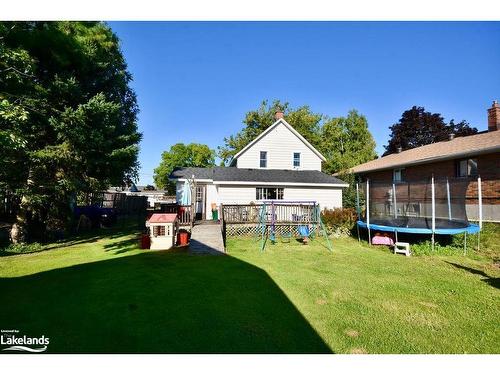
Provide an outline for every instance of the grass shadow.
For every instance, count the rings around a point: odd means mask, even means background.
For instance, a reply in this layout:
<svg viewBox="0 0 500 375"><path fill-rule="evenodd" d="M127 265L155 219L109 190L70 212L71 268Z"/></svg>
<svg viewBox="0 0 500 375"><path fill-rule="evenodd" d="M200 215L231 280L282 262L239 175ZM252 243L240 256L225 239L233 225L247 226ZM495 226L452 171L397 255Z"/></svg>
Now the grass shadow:
<svg viewBox="0 0 500 375"><path fill-rule="evenodd" d="M490 285L495 288L500 289L500 278L491 277L491 276L484 272L484 271L465 266L455 263L446 261L446 263L447 263L459 269L461 269L476 275L478 275L482 277L482 281Z"/></svg>
<svg viewBox="0 0 500 375"><path fill-rule="evenodd" d="M103 247L106 252L112 251L116 254L121 254L129 251L136 250L138 246L139 239L134 237L134 238L125 239L120 241L113 242L109 244L105 244Z"/></svg>
<svg viewBox="0 0 500 375"><path fill-rule="evenodd" d="M0 279L3 307L0 311L1 326L16 329L29 336L45 335L50 338L48 353L332 353L330 349L318 334L266 272L259 268L230 256L195 256L167 251L149 252L63 268L20 277ZM123 243L125 249L130 243Z"/></svg>
<svg viewBox="0 0 500 375"><path fill-rule="evenodd" d="M45 247L44 250L49 250L63 247L67 247L87 243L94 243L101 239L116 239L132 233L138 232L140 231L137 221L127 220L126 221L120 222L111 227L107 228L90 229L87 231L80 234L76 234Z"/></svg>

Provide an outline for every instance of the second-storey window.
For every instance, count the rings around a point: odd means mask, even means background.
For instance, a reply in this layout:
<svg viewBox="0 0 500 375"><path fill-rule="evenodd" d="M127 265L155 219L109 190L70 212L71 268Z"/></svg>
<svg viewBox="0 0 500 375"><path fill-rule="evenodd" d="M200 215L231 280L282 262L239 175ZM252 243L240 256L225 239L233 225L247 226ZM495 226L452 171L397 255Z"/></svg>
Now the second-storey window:
<svg viewBox="0 0 500 375"><path fill-rule="evenodd" d="M265 151L260 151L260 168L267 168L267 152Z"/></svg>
<svg viewBox="0 0 500 375"><path fill-rule="evenodd" d="M294 154L293 152L293 166L296 167L300 167L300 154L299 152L295 152Z"/></svg>

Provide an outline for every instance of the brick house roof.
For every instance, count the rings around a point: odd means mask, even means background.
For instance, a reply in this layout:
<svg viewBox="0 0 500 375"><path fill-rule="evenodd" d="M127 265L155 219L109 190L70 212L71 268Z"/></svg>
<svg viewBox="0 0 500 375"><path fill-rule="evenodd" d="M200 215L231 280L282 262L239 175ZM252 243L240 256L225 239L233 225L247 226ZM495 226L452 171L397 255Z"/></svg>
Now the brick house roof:
<svg viewBox="0 0 500 375"><path fill-rule="evenodd" d="M455 138L451 140L443 141L419 147L388 155L359 165L351 169L350 172L357 173L363 173L427 163L449 159L472 156L482 154L500 152L500 130L496 131L485 132L473 135Z"/></svg>

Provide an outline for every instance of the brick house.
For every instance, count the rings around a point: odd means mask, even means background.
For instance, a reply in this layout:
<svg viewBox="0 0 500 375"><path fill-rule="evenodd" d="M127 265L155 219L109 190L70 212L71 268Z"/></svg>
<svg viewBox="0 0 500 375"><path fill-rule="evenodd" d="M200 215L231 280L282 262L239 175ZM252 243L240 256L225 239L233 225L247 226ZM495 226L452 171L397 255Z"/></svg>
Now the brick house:
<svg viewBox="0 0 500 375"><path fill-rule="evenodd" d="M500 105L494 100L492 107L488 109L488 130L474 135L462 137L455 137L451 135L449 140L443 141L388 155L357 166L350 170L363 181L386 182L398 183L422 181L429 180L434 174L434 178L462 179L467 182L467 188L465 193L467 216L474 221L478 219L478 194L477 177L481 176L481 183L483 210L483 221L500 221Z"/></svg>

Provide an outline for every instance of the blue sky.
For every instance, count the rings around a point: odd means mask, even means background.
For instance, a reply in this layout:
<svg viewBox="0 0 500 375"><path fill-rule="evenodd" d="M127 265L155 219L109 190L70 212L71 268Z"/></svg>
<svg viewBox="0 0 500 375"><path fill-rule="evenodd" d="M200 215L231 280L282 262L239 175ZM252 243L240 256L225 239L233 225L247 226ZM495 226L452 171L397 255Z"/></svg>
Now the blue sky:
<svg viewBox="0 0 500 375"><path fill-rule="evenodd" d="M159 164L162 152L177 142L195 142L208 144L212 149L223 144L223 138L240 131L245 112L257 108L263 99L288 101L293 108L307 103L312 110L332 117L346 115L350 109L356 109L367 117L370 129L377 143L377 152L381 153L389 135L388 127L399 119L403 111L414 105L424 106L429 111L441 113L447 119L466 120L483 131L488 127L486 110L494 99L500 99L500 22L391 22L109 22L111 27L121 40L121 46L134 80L132 85L137 94L140 109L139 128L143 135L139 160L141 164L140 184L152 183L153 168Z"/></svg>

